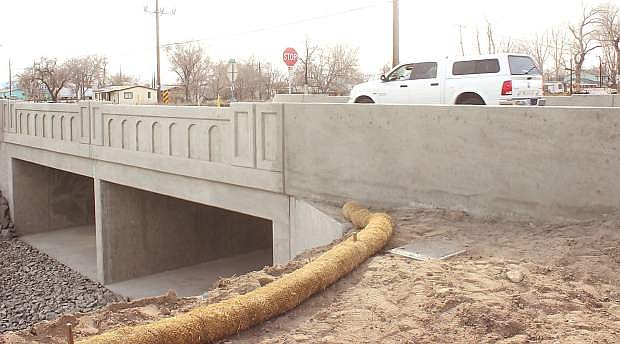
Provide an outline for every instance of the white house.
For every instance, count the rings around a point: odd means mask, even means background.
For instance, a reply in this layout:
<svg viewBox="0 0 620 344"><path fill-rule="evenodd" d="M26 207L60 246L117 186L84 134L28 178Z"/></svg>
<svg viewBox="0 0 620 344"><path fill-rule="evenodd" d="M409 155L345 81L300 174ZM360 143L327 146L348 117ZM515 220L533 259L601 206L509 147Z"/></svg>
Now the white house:
<svg viewBox="0 0 620 344"><path fill-rule="evenodd" d="M139 85L126 85L124 86L110 86L100 89L94 91L94 100L103 101L108 101L117 104L142 105L157 104L157 90L152 88Z"/></svg>

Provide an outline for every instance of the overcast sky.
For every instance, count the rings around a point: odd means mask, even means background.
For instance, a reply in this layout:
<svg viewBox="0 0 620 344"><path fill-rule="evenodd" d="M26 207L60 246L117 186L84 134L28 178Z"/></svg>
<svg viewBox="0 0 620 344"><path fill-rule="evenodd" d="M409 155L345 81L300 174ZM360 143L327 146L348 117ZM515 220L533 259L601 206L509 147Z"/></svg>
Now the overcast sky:
<svg viewBox="0 0 620 344"><path fill-rule="evenodd" d="M361 69L367 73L378 73L382 65L391 60L391 0L225 0L160 0L160 6L167 10L176 8L176 15L161 17L161 44L198 40L213 58L243 60L251 56L270 61L284 70L281 54L285 47L291 46L301 52L306 36L319 45L346 44L359 50ZM29 0L5 1L0 5L0 19L3 29L0 35L0 66L7 66L8 56L12 58L15 74L41 56L56 57L60 59L87 54L99 54L108 56L110 72L116 73L122 65L122 72L139 76L141 80L149 81L155 68L154 16L144 13L144 6L154 7L155 0L116 0L96 1L74 0ZM563 25L578 18L582 2L589 6L605 1L571 0L521 0L517 1L483 0L456 1L440 0L401 0L401 60L418 56L458 55L458 26L463 24L466 49L473 54L476 25L484 35L486 19L492 23L499 39L510 36L515 39L528 38L552 26ZM162 83L175 83L164 53L162 59ZM0 69L0 83L8 80L7 67Z"/></svg>

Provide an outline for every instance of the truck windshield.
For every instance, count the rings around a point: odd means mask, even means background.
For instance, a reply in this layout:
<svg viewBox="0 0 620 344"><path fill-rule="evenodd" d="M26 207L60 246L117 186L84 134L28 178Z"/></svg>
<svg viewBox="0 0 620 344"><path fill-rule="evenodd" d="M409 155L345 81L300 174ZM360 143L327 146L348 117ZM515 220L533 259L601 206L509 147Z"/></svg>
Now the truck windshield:
<svg viewBox="0 0 620 344"><path fill-rule="evenodd" d="M530 57L526 56L508 56L509 63L510 69L512 75L539 75L540 73L534 62Z"/></svg>

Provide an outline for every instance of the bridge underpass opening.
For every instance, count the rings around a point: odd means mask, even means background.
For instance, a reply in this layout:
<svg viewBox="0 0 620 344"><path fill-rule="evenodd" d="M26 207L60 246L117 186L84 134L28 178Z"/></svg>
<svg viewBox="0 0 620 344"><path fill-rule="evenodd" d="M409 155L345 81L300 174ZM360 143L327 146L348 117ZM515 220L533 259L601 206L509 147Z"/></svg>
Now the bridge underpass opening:
<svg viewBox="0 0 620 344"><path fill-rule="evenodd" d="M17 233L28 243L92 279L97 278L95 227L95 207L94 182L92 178L16 159L12 159L13 214Z"/></svg>
<svg viewBox="0 0 620 344"><path fill-rule="evenodd" d="M104 181L97 181L101 203L98 215L98 232L100 236L100 278L114 291L130 297L140 297L165 293L169 289L175 289L180 296L198 295L209 289L218 278L241 274L272 264L273 246L272 221L253 216ZM208 192L208 190L196 190L196 192Z"/></svg>

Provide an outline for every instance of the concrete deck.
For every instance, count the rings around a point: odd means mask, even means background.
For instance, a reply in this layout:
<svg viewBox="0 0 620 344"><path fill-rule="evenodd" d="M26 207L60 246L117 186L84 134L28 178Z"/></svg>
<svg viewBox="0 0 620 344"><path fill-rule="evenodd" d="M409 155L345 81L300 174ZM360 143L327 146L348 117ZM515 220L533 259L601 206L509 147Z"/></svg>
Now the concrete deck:
<svg viewBox="0 0 620 344"><path fill-rule="evenodd" d="M27 235L19 238L22 240L64 264L93 280L97 280L96 248L95 231L95 225L90 226L85 226L75 227Z"/></svg>
<svg viewBox="0 0 620 344"><path fill-rule="evenodd" d="M109 289L119 294L133 299L164 294L170 289L174 289L180 297L201 295L210 288L219 277L227 277L243 274L250 271L262 269L266 265L271 265L272 254L271 250L261 250L242 255L221 259L130 280L106 285ZM29 235L21 237L21 239L57 260L93 280L97 280L96 261L96 249L95 230L94 226L81 226Z"/></svg>
<svg viewBox="0 0 620 344"><path fill-rule="evenodd" d="M173 289L177 292L177 295L183 297L200 295L212 287L219 277L230 277L234 275L240 275L252 271L261 269L266 265L271 265L271 250L263 250L204 263L147 276L126 281L109 284L108 288L118 294L134 299L165 294L168 290Z"/></svg>

